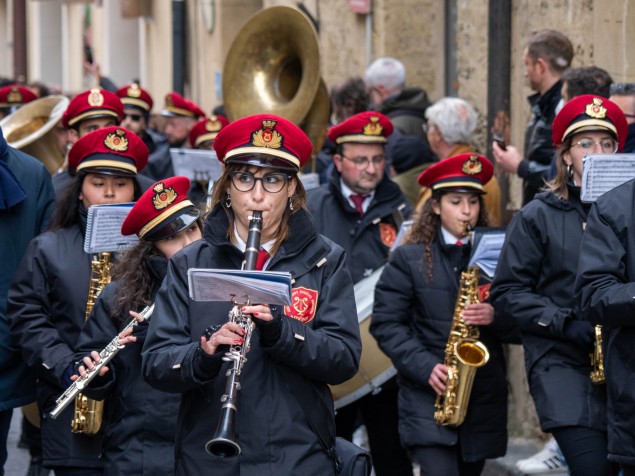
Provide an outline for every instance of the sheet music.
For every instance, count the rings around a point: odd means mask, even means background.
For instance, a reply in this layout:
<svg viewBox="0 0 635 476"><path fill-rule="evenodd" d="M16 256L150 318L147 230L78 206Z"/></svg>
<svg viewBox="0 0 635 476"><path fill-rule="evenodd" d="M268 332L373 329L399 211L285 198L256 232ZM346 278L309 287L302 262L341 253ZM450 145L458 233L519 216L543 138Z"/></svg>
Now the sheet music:
<svg viewBox="0 0 635 476"><path fill-rule="evenodd" d="M477 238L478 228L475 232L475 246L469 262L468 267L476 265L489 277L493 278L499 257L504 243L505 233L503 229L491 229L488 231L483 231Z"/></svg>
<svg viewBox="0 0 635 476"><path fill-rule="evenodd" d="M313 172L311 173L305 173L297 174L302 183L306 191L317 188L320 186L319 178L319 174Z"/></svg>
<svg viewBox="0 0 635 476"><path fill-rule="evenodd" d="M287 306L291 304L291 274L287 272L231 270L225 269L205 269L193 268L188 270L189 297L196 301L214 301L229 302L234 298L240 301L246 301L248 297L251 302L282 305Z"/></svg>
<svg viewBox="0 0 635 476"><path fill-rule="evenodd" d="M134 203L124 203L122 204L92 205L88 210L86 234L84 244L84 251L91 254L101 252L119 252L127 249L133 246L139 241L137 235L125 236L121 235L121 225L134 205Z"/></svg>
<svg viewBox="0 0 635 476"><path fill-rule="evenodd" d="M397 234L397 236L393 244L389 250L392 251L402 244L403 240L413 224L413 220L404 220Z"/></svg>
<svg viewBox="0 0 635 476"><path fill-rule="evenodd" d="M222 164L218 159L215 151L195 149L171 148L169 151L175 175L188 177L192 181L205 181L203 182L216 181L222 174Z"/></svg>
<svg viewBox="0 0 635 476"><path fill-rule="evenodd" d="M600 196L610 190L625 182L635 178L635 154L594 154L583 157L583 172L581 188L581 200L584 202L593 202Z"/></svg>

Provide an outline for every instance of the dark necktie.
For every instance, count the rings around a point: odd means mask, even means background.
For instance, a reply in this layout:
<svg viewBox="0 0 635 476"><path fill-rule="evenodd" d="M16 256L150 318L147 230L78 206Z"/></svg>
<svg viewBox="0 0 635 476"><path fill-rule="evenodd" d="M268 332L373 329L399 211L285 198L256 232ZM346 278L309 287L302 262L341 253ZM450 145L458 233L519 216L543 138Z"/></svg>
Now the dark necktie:
<svg viewBox="0 0 635 476"><path fill-rule="evenodd" d="M353 202L356 210L357 210L361 217L364 213L362 205L366 197L366 196L359 194L352 194L351 193L350 198Z"/></svg>
<svg viewBox="0 0 635 476"><path fill-rule="evenodd" d="M261 248L258 253L258 255L256 263L256 270L261 270L263 269L266 262L270 256L268 252L263 248Z"/></svg>

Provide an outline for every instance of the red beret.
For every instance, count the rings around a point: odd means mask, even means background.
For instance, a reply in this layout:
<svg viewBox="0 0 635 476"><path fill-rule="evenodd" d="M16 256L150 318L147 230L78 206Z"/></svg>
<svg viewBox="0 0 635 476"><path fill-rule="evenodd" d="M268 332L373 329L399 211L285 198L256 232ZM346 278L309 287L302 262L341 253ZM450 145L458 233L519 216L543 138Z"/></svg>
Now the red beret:
<svg viewBox="0 0 635 476"><path fill-rule="evenodd" d="M136 83L132 83L117 90L116 94L120 99L124 106L133 106L148 112L152 110L153 102L151 95L146 90L142 88Z"/></svg>
<svg viewBox="0 0 635 476"><path fill-rule="evenodd" d="M394 129L392 123L388 117L380 113L372 111L368 111L355 114L339 124L330 128L328 132L328 139L337 144L348 143L386 143L387 137L391 135Z"/></svg>
<svg viewBox="0 0 635 476"><path fill-rule="evenodd" d="M117 126L111 126L93 131L80 138L71 148L68 159L70 170L126 176L134 176L147 165L149 150L141 138L127 129Z"/></svg>
<svg viewBox="0 0 635 476"><path fill-rule="evenodd" d="M12 84L0 88L0 108L6 108L23 105L38 98L38 95L31 90L23 86L16 84Z"/></svg>
<svg viewBox="0 0 635 476"><path fill-rule="evenodd" d="M63 116L62 121L65 128L73 126L88 118L107 117L112 117L116 119L119 124L123 119L123 104L116 94L106 90L96 88L85 91L75 96L70 102Z"/></svg>
<svg viewBox="0 0 635 476"><path fill-rule="evenodd" d="M493 175L494 170L490 160L480 154L472 153L464 153L444 159L428 168L422 172L418 179L418 183L433 190L451 189L455 191L461 191L483 193L483 186L489 182Z"/></svg>
<svg viewBox="0 0 635 476"><path fill-rule="evenodd" d="M179 233L191 225L199 217L199 212L188 198L188 192L190 188L190 180L183 176L175 176L157 182L151 187L146 190L136 203L122 224L121 233L127 235L137 234L139 238L149 241L156 241L171 237Z"/></svg>
<svg viewBox="0 0 635 476"><path fill-rule="evenodd" d="M558 147L569 137L578 132L593 130L605 130L611 133L618 141L619 145L618 150L622 150L624 146L628 132L628 124L622 111L615 103L603 97L595 95L582 95L574 98L566 103L554 119L552 127L552 137L554 146Z"/></svg>
<svg viewBox="0 0 635 476"><path fill-rule="evenodd" d="M245 117L232 122L220 131L214 142L214 146L219 160L227 164L231 163L240 162L267 167L290 169L297 171L310 159L313 147L309 138L300 128L290 121L281 117L270 114L260 114Z"/></svg>
<svg viewBox="0 0 635 476"><path fill-rule="evenodd" d="M205 113L193 102L187 99L175 92L170 92L165 97L165 105L161 115L169 117L181 116L193 118L204 117Z"/></svg>
<svg viewBox="0 0 635 476"><path fill-rule="evenodd" d="M199 146L203 142L215 139L221 129L229 124L228 120L225 116L219 115L213 115L208 118L205 118L196 123L192 128L189 136L190 144L195 148Z"/></svg>

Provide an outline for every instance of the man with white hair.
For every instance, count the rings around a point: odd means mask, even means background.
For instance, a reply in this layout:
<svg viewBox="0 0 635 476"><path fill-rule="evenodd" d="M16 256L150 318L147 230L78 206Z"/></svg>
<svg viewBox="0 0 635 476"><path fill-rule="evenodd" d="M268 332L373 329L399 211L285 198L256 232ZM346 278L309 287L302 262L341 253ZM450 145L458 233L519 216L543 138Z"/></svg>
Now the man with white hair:
<svg viewBox="0 0 635 476"><path fill-rule="evenodd" d="M380 57L368 66L364 75L364 79L370 98L370 104L371 108L388 116L396 129L403 134L419 137L425 139L421 127L425 122L425 111L430 104L427 94L423 89L416 87L405 87L406 71L402 62L392 57Z"/></svg>
<svg viewBox="0 0 635 476"><path fill-rule="evenodd" d="M454 97L446 97L441 99L428 108L425 114L427 122L424 128L430 148L440 160L460 154L470 152L476 152L471 143L472 137L477 124L477 114L471 105L465 100ZM483 198L486 210L492 226L501 226L501 195L499 185L495 175L485 186ZM418 211L432 194L429 189L425 188L421 191L417 205Z"/></svg>

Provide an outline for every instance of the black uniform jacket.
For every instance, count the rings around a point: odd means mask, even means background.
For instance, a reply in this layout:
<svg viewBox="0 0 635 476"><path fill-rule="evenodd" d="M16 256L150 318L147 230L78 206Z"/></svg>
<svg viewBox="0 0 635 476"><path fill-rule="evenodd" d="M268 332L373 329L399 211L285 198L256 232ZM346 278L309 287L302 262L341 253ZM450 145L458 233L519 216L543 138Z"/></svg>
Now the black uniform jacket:
<svg viewBox="0 0 635 476"><path fill-rule="evenodd" d="M441 244L441 233L433 245L433 279L428 281L428 269L423 260L424 244L406 244L393 251L376 287L370 331L377 340L380 347L391 359L398 372L399 392L400 434L403 446L451 446L460 443L463 460L468 462L501 456L506 453L507 390L505 362L501 342L518 340L514 322L496 317L490 326L480 327L480 339L489 350L490 358L487 364L477 370L465 421L457 428L438 426L434 419L436 394L427 382L435 364L443 363L458 292L460 274L467 264L471 247Z"/></svg>
<svg viewBox="0 0 635 476"><path fill-rule="evenodd" d="M200 355L200 338L206 328L227 322L231 304L227 302L195 302L188 297L187 270L191 268L212 268L239 269L244 255L227 239L228 221L225 212L218 205L206 219L204 239L185 248L170 261L167 276L156 298L154 312L142 354L144 376L156 389L183 393L177 426L176 447L176 473L180 475L259 475L334 474L332 464L309 425L295 395L289 389L279 367L284 366L301 375L312 388L314 395L333 409L332 398L327 385L341 383L352 377L358 369L361 347L352 283L342 249L316 233L306 213L300 211L291 216L289 234L266 269L290 272L294 278L292 305L285 308L280 324L281 335L273 342L261 341L263 335L256 326L242 374L235 428L242 452L239 457L223 458L208 455L203 447L212 437L219 418L221 396L225 393L227 364L220 360L226 349L221 348L212 358ZM201 380L196 369L202 367L209 378ZM334 420L333 410L324 413L323 418Z"/></svg>
<svg viewBox="0 0 635 476"><path fill-rule="evenodd" d="M109 372L103 377L96 377L83 393L92 398L105 399L104 434L101 457L105 464L103 476L126 476L130 475L157 476L170 476L174 474L174 440L176 428L176 419L180 402L180 395L167 393L154 389L144 381L141 370L141 353L142 343L132 342L122 348L108 364ZM77 348L76 357L77 362L94 350L99 352L116 337L132 319L128 313L112 318L114 304L120 285L120 281L114 281L105 287L93 309L91 316L82 330ZM157 285L152 294L156 294L166 272L167 259L153 255L150 260L152 277Z"/></svg>
<svg viewBox="0 0 635 476"><path fill-rule="evenodd" d="M603 325L604 363L608 396L608 422L609 460L635 466L635 356L635 239L635 235L632 205L635 201L635 182L631 180L598 198L591 209L583 240L576 284L576 295L580 303L583 315L592 322Z"/></svg>
<svg viewBox="0 0 635 476"><path fill-rule="evenodd" d="M396 222L393 212L407 219L411 211L407 201L396 184L386 177L377 187L372 201L365 214L361 216L342 195L339 173L334 169L329 183L308 192L307 205L316 228L319 232L340 245L346 250L348 263L353 281L357 283L385 264L390 248L394 241L400 224Z"/></svg>
<svg viewBox="0 0 635 476"><path fill-rule="evenodd" d="M87 436L70 433L70 427L75 405L71 404L54 420L47 414L55 407L55 399L65 391L67 386L63 379L65 371L73 361L75 347L84 324L91 269L91 256L83 251L84 234L82 225L73 226L43 233L30 242L8 295L8 309L12 335L19 344L25 363L36 369L38 377L37 390L38 402L42 418L42 437L44 466L102 466L98 458L101 435Z"/></svg>
<svg viewBox="0 0 635 476"><path fill-rule="evenodd" d="M506 240L500 257L491 291L491 299L499 317L517 321L521 329L528 382L543 431L565 426L582 426L606 431L606 390L604 385L595 385L590 381L591 364L589 355L593 350L592 345L587 346L564 338L563 327L567 319L581 319L575 303L574 286L586 213L579 199L579 189L570 186L570 200L564 200L549 192L542 193L515 215L506 232Z"/></svg>

